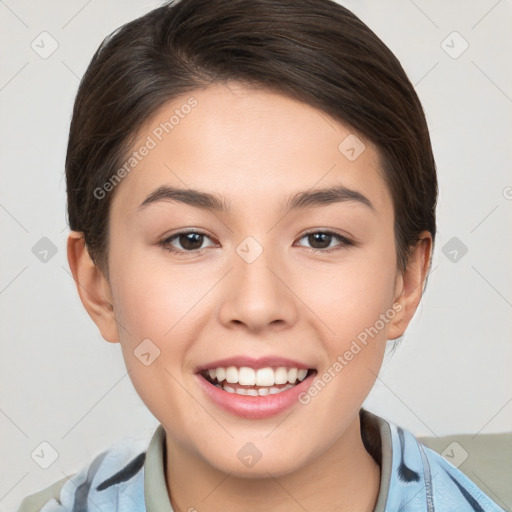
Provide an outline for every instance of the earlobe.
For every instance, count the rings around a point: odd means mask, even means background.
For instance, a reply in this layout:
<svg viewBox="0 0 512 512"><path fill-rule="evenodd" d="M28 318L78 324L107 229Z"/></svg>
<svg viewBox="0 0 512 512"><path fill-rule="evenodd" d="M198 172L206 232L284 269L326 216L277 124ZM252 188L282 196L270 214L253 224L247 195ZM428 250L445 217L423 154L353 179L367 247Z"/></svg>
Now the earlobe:
<svg viewBox="0 0 512 512"><path fill-rule="evenodd" d="M85 245L85 241L81 232L71 231L68 237L67 246L67 256L69 265L82 303L89 315L98 327L103 338L108 342L119 343L119 337L115 315L112 304L113 302L110 284L101 271L93 262Z"/></svg>
<svg viewBox="0 0 512 512"><path fill-rule="evenodd" d="M403 335L413 316L417 309L422 296L432 255L432 235L427 231L423 231L419 236L419 240L410 256L406 270L397 276L395 303L400 305L400 310L393 320L390 324L388 330L388 339L396 339Z"/></svg>

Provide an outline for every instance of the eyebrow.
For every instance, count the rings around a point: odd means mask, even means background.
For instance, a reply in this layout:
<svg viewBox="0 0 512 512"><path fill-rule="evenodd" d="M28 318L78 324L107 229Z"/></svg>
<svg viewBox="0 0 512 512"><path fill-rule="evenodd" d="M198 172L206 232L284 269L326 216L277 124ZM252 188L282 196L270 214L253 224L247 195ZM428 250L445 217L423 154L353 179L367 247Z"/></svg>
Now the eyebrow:
<svg viewBox="0 0 512 512"><path fill-rule="evenodd" d="M324 206L340 202L355 202L366 206L375 213L375 208L371 201L361 193L343 186L334 186L334 187L298 192L288 198L288 200L283 204L282 209L287 212L293 210ZM223 196L192 189L183 189L165 185L158 188L147 196L138 208L139 212L151 204L164 201L177 201L195 207L207 210L212 210L222 212L228 212L230 209Z"/></svg>

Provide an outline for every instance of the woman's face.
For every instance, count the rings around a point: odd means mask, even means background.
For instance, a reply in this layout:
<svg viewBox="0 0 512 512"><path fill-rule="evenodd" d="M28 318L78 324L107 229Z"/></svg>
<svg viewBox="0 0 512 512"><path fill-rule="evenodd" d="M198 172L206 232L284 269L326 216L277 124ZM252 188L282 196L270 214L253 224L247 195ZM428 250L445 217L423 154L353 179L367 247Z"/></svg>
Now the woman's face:
<svg viewBox="0 0 512 512"><path fill-rule="evenodd" d="M116 187L111 207L109 251L110 287L119 339L125 361L136 390L156 418L165 426L169 446L223 471L248 476L283 475L304 466L342 440L354 422L380 368L387 339L391 337L401 283L397 268L392 200L382 176L374 147L319 110L275 93L233 85L215 85L171 101L158 111L139 133L127 175ZM199 198L194 191L209 195Z"/></svg>

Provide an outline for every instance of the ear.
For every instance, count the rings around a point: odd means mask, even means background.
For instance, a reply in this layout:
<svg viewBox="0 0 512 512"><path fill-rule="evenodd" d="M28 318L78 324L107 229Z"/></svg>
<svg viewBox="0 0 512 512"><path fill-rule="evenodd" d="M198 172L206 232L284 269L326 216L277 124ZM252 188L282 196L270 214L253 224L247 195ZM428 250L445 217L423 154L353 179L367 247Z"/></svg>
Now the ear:
<svg viewBox="0 0 512 512"><path fill-rule="evenodd" d="M398 273L396 281L395 294L395 304L399 304L401 307L398 312L388 326L388 339L392 340L398 338L403 335L413 316L416 311L422 296L430 263L432 254L432 236L428 231L424 231L419 234L419 239L413 251L410 256L406 270L402 273ZM394 310L399 310L396 305Z"/></svg>
<svg viewBox="0 0 512 512"><path fill-rule="evenodd" d="M71 230L67 242L67 256L69 265L82 303L89 315L98 327L103 338L108 342L119 343L119 337L115 314L112 305L113 301L110 284L102 272L93 262L85 245L83 233Z"/></svg>

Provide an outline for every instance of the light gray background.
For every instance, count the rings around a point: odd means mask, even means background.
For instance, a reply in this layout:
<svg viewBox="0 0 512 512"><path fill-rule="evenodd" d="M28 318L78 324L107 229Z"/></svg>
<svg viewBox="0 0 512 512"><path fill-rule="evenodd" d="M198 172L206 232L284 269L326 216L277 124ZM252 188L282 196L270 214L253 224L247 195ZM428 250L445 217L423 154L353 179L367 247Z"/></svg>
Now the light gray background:
<svg viewBox="0 0 512 512"><path fill-rule="evenodd" d="M0 223L2 231L0 293L1 328L0 419L0 511L14 510L24 496L76 471L101 450L124 437L145 446L158 423L137 396L126 373L119 346L105 342L80 303L66 260L66 235L64 161L72 107L79 80L102 39L115 28L159 5L157 1L115 0L103 3L98 0L48 1L0 0L1 61L0 65L1 153ZM511 170L512 82L511 1L348 0L343 2L366 22L398 56L418 92L428 118L439 174L440 194L438 212L439 230L431 275L423 301L399 349L387 359L365 407L420 435L512 431L512 319L512 174ZM33 452L41 453L41 442L48 442L59 455L49 469L43 469L30 457ZM32 250L44 236L56 246L56 254L43 263ZM46 30L59 45L55 52L44 60L31 46L32 42L39 52L51 50L51 39L39 35ZM466 255L446 245L454 236L468 248ZM470 46L455 59L466 42Z"/></svg>

